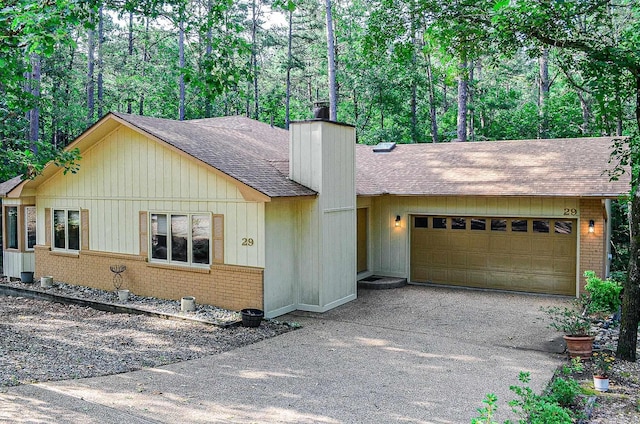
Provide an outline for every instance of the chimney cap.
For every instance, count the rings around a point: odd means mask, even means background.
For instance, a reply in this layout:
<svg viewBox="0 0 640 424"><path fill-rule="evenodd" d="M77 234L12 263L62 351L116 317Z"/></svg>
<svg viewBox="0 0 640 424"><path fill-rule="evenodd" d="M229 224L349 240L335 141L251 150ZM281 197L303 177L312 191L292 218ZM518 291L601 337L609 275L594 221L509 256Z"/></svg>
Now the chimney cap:
<svg viewBox="0 0 640 424"><path fill-rule="evenodd" d="M314 119L330 120L330 103L326 101L319 101L314 103L314 107L313 112Z"/></svg>

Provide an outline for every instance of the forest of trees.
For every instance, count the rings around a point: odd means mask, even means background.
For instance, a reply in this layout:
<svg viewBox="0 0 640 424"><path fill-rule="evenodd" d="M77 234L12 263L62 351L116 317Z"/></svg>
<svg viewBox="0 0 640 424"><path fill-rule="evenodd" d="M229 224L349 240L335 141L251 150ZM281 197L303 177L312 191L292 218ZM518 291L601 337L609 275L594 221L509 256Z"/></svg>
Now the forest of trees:
<svg viewBox="0 0 640 424"><path fill-rule="evenodd" d="M632 135L630 144L617 146L623 164L638 164L637 137L640 126L640 6L636 0L496 1L453 0L0 0L0 140L4 154L0 166L0 181L24 172L33 172L107 112L116 111L175 119L188 119L240 114L287 129L289 120L309 119L314 102L329 100L338 120L356 125L358 142L371 144L384 141L411 143L618 135ZM640 270L631 260L627 294L635 303L627 305L627 323L640 321ZM640 197L633 198L631 258L637 258L640 241ZM74 159L72 152L59 159L60 163Z"/></svg>
<svg viewBox="0 0 640 424"><path fill-rule="evenodd" d="M29 93L18 106L9 99L2 100L2 143L25 137L61 148L110 110L176 119L188 119L241 114L284 128L289 120L308 118L314 102L329 100L325 3L317 0L174 0L102 1L88 9L89 2L62 1L71 12L59 11L59 19L37 16L37 1L10 0L17 10L25 9L24 29L43 21L51 26L55 39L29 40L34 34L20 34L6 58L16 65L14 77L26 78L9 87L4 66L0 91L16 88ZM635 98L630 74L609 74L591 66L584 54L538 43L517 46L497 31L492 21L492 2L403 0L333 0L333 39L336 75L336 104L338 120L356 125L359 142L438 142L621 134L632 130ZM626 17L633 8L620 6L607 19L614 25L627 25ZM11 13L4 11L0 21L4 32L12 31ZM81 19L73 18L74 7L83 8ZM32 47L29 42L51 44ZM42 6L41 14L53 13Z"/></svg>

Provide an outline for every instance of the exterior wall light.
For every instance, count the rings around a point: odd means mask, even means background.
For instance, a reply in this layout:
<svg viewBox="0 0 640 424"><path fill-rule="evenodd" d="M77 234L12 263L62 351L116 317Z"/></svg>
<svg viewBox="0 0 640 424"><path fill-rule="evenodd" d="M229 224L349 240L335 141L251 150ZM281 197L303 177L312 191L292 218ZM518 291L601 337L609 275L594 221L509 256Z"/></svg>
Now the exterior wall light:
<svg viewBox="0 0 640 424"><path fill-rule="evenodd" d="M595 225L594 220L590 220L589 223L589 227L588 232L590 233L594 233L595 231Z"/></svg>
<svg viewBox="0 0 640 424"><path fill-rule="evenodd" d="M397 215L395 221L395 227L400 227L401 225L401 219L400 215Z"/></svg>

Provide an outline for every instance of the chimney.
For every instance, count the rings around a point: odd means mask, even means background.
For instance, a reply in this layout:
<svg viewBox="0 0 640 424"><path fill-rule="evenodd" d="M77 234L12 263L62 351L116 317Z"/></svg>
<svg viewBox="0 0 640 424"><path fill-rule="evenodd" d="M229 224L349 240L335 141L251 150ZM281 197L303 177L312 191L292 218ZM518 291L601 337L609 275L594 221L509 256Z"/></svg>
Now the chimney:
<svg viewBox="0 0 640 424"><path fill-rule="evenodd" d="M301 218L296 228L296 237L300 250L296 258L296 280L298 284L298 309L322 312L354 299L356 295L356 245L355 128L349 125L328 121L328 109L324 116L321 108L316 106L316 119L299 122L292 122L290 127L289 174L291 179L316 191L319 195L298 204L298 213Z"/></svg>

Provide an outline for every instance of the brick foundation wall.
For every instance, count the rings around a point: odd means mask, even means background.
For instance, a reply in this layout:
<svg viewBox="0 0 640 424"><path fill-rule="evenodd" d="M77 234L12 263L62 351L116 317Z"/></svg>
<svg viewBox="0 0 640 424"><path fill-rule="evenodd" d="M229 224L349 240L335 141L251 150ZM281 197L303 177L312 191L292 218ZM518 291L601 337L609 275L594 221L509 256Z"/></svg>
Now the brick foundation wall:
<svg viewBox="0 0 640 424"><path fill-rule="evenodd" d="M123 287L138 295L177 300L184 296L194 296L197 303L212 305L232 310L239 310L245 308L254 308L263 309L263 269L228 265L211 265L209 269L189 268L148 263L144 257L91 251L82 251L77 255L51 251L48 246L35 246L36 278L46 275L54 276L54 280L106 290L114 290L113 281L113 274L110 270L110 265L126 265L127 269L122 275L124 280Z"/></svg>
<svg viewBox="0 0 640 424"><path fill-rule="evenodd" d="M606 224L604 218L604 207L600 199L580 199L580 223L580 266L578 270L578 276L580 280L580 290L583 291L586 283L583 276L585 271L590 270L594 270L599 277L604 278L606 270L605 263L606 260L605 241ZM589 233L589 221L594 220L594 233Z"/></svg>

